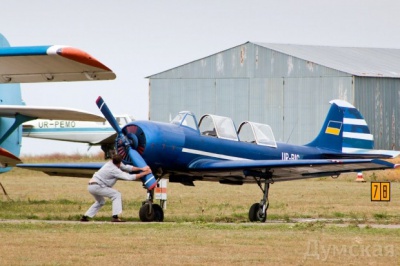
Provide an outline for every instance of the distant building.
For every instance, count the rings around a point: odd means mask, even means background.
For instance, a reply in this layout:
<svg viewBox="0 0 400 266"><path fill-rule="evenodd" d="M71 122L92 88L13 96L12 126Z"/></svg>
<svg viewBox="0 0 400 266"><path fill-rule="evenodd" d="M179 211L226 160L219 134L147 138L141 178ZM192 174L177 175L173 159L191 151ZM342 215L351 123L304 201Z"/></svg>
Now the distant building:
<svg viewBox="0 0 400 266"><path fill-rule="evenodd" d="M149 76L150 100L150 119L157 121L170 121L179 111L189 110L195 113L198 119L204 114L208 113L232 117L237 126L244 120L270 124L278 141L300 144L308 143L318 134L330 106L329 101L333 99L347 100L358 108L364 116L375 138L375 148L388 149L400 149L400 49L331 47L303 45L275 44L248 42L237 46L163 72Z"/></svg>

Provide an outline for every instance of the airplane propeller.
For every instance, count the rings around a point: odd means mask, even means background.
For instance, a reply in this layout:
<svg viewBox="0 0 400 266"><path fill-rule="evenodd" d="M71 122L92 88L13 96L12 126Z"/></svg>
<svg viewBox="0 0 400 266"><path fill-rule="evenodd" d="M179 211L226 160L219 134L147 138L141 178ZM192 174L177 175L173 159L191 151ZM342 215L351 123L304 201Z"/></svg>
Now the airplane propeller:
<svg viewBox="0 0 400 266"><path fill-rule="evenodd" d="M145 161L137 151L131 147L131 142L129 142L128 138L131 139L137 136L131 136L135 134L131 134L128 136L124 135L118 123L108 107L100 95L96 101L98 107L104 116L117 133L117 143L124 143L125 151L134 165L138 167L143 167L147 165ZM156 180L153 174L151 173L142 178L142 181L148 190L152 190L157 184ZM137 144L137 138L136 141Z"/></svg>

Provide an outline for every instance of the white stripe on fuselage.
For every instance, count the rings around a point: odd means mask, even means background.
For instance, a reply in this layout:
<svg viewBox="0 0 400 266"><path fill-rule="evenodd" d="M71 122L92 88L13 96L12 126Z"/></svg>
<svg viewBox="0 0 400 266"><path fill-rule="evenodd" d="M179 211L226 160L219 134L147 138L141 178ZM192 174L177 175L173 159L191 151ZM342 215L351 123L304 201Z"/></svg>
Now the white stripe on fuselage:
<svg viewBox="0 0 400 266"><path fill-rule="evenodd" d="M185 148L184 149L183 147L182 152L194 154L206 156L222 159L231 160L250 160L250 159L238 157L230 156L225 155L221 154L214 153L202 151L201 150L197 150Z"/></svg>

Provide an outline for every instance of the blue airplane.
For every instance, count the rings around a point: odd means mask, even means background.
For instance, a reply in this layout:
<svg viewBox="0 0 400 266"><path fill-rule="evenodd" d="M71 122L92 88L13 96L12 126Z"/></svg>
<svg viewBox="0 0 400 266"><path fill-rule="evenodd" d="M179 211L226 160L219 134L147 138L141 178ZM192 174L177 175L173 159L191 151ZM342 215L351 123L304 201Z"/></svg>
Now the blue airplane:
<svg viewBox="0 0 400 266"><path fill-rule="evenodd" d="M22 133L22 123L28 121L39 118L48 119L61 119L85 121L96 121L101 122L106 120L103 117L83 111L75 109L59 107L31 106L26 106L22 98L21 91L19 83L68 81L101 80L115 79L115 75L111 70L90 55L83 51L72 47L52 45L44 46L11 47L5 37L0 34L0 173L6 172L18 163L22 163L19 157L21 147Z"/></svg>
<svg viewBox="0 0 400 266"><path fill-rule="evenodd" d="M275 182L328 176L337 177L342 173L374 170L393 169L399 166L382 160L398 156L400 152L388 150L375 150L373 137L364 118L354 106L342 100L332 100L330 109L320 132L314 140L303 146L276 142L271 129L268 125L246 121L242 123L237 130L231 118L208 114L202 116L198 122L194 114L190 112L181 112L169 123L149 121L134 121L120 128L117 122L103 99L99 97L96 102L103 115L117 132L115 143L117 152L123 156L125 163L141 167L148 164L154 172L141 180L148 191L146 200L139 211L139 216L142 221L164 221L164 210L157 204L153 203L154 188L160 178L169 178L169 182L178 182L192 187L195 181L211 181L223 184L238 185L249 183L257 184L262 192L262 199L249 208L249 220L253 222L266 222L268 205L268 196L270 185ZM18 167L42 171L50 175L85 177L91 177L93 173L101 167L104 163L88 163L60 164L19 164Z"/></svg>

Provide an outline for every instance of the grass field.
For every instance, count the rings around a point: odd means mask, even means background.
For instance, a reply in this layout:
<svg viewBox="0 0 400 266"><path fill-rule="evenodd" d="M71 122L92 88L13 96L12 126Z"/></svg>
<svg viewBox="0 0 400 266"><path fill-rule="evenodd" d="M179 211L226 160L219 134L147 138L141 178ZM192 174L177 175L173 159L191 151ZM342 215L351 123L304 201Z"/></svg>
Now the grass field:
<svg viewBox="0 0 400 266"><path fill-rule="evenodd" d="M334 180L329 178L276 183L271 186L268 220L279 220L279 223L253 224L248 223L247 213L251 204L259 201L262 195L257 185L230 186L214 183L198 182L195 187L188 187L178 184L168 183L168 199L164 223L139 223L138 211L146 193L139 182L118 182L115 188L122 192L124 207L123 218L131 222L126 224L110 224L111 206L109 201L95 218L96 222L82 223L76 222L94 200L87 191L87 179L48 176L41 173L15 168L11 172L1 175L0 179L11 199L0 195L0 235L2 242L0 246L0 265L70 265L75 264L104 265L108 264L135 265L151 264L156 265L266 265L312 265L316 264L395 265L400 263L400 229L378 229L368 225L377 224L400 224L400 184L397 170L391 171L363 173L367 183L354 182L356 175L347 175ZM371 202L370 181L391 181L391 202ZM293 223L298 218L326 218L334 221L327 222ZM25 162L45 160L47 158L24 158ZM97 159L70 157L71 161ZM51 156L55 161L63 156ZM360 224L367 225L361 228Z"/></svg>

